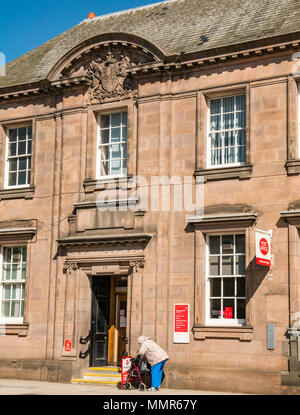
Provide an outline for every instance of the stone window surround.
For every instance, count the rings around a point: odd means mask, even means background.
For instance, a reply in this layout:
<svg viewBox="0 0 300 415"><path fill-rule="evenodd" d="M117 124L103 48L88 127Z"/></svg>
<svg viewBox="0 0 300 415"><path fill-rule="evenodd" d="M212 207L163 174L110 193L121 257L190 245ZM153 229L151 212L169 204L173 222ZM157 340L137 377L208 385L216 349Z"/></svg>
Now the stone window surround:
<svg viewBox="0 0 300 415"><path fill-rule="evenodd" d="M2 161L2 168L0 171L0 200L21 199L33 199L35 190L34 184L35 166L35 148L36 126L35 117L27 117L22 119L18 118L12 119L0 122L0 138L4 140L3 152L0 156ZM6 151L7 129L15 128L19 128L23 126L27 126L32 125L32 142L31 165L31 181L29 186L16 188L4 188L6 162L5 161L6 155Z"/></svg>
<svg viewBox="0 0 300 415"><path fill-rule="evenodd" d="M255 236L251 229L257 218L257 213L248 213L220 214L221 215L192 216L188 218L188 223L193 226L195 237L195 276L194 321L192 329L194 336L194 340L205 340L209 338L216 339L237 339L240 341L252 341L253 329L250 319L250 305L246 304L246 322L244 326L209 326L205 325L205 309L206 305L205 296L206 290L205 286L206 272L205 266L206 264L206 234L213 233L224 233L241 232L245 233L246 239L246 265L253 255L252 248ZM246 279L250 277L246 275ZM205 274L205 279L202 278Z"/></svg>
<svg viewBox="0 0 300 415"><path fill-rule="evenodd" d="M27 245L27 264L29 263L30 253L30 243L29 243L36 234L37 228L31 221L27 221L28 223L21 226L10 227L6 227L0 228L0 247L4 246ZM15 335L19 337L26 337L28 333L29 324L26 320L26 304L28 300L28 290L29 289L25 288L25 300L24 298L25 306L23 323L19 324L13 323L0 323L0 335ZM26 286L29 287L29 280L28 276L29 274L27 271L26 280Z"/></svg>
<svg viewBox="0 0 300 415"><path fill-rule="evenodd" d="M221 87L204 90L198 92L197 103L198 108L197 111L197 132L196 163L195 176L204 176L204 182L212 180L235 179L249 179L252 174L252 166L250 158L250 84L248 83L231 86ZM207 151L208 129L208 124L209 100L215 98L237 95L238 94L245 94L246 100L246 145L245 164L239 166L215 167L207 168Z"/></svg>
<svg viewBox="0 0 300 415"><path fill-rule="evenodd" d="M106 189L106 185L116 182L118 188L118 185L129 181L131 177L136 176L137 172L137 109L133 99L125 99L115 102L108 102L100 104L94 104L89 107L88 112L87 148L86 161L86 177L83 184L85 193L93 193ZM96 154L98 130L98 121L99 115L121 111L122 112L127 111L127 176L118 178L106 177L97 179L97 159Z"/></svg>
<svg viewBox="0 0 300 415"><path fill-rule="evenodd" d="M289 76L287 82L287 90L288 98L287 103L288 107L287 112L288 134L287 147L287 161L285 166L287 171L287 175L296 175L300 174L300 129L298 123L299 123L300 109L300 90L298 90L298 86L300 86L300 75L295 75L293 76Z"/></svg>

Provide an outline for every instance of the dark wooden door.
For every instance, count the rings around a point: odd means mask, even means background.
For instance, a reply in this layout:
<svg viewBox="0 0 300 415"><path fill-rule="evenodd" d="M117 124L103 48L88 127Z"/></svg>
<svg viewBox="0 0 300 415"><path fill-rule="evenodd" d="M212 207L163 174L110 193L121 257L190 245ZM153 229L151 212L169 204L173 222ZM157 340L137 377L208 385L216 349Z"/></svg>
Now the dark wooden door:
<svg viewBox="0 0 300 415"><path fill-rule="evenodd" d="M92 297L91 330L91 343L90 366L93 367L107 366L108 350L108 342L109 320L109 311L110 289L110 277L93 277L92 288Z"/></svg>

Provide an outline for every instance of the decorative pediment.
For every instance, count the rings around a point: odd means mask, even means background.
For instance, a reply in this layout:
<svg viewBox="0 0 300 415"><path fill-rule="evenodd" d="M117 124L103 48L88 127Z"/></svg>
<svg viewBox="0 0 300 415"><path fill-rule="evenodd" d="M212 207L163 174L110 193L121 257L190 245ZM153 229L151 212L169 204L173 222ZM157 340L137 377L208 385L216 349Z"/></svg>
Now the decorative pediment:
<svg viewBox="0 0 300 415"><path fill-rule="evenodd" d="M89 86L88 91L88 100L90 103L97 102L101 102L105 99L119 97L130 94L135 95L137 88L137 83L132 74L128 72L128 69L154 61L154 57L146 50L137 47L106 44L89 50L82 54L80 54L62 69L58 78L61 82L66 78L69 82L74 78L85 77Z"/></svg>

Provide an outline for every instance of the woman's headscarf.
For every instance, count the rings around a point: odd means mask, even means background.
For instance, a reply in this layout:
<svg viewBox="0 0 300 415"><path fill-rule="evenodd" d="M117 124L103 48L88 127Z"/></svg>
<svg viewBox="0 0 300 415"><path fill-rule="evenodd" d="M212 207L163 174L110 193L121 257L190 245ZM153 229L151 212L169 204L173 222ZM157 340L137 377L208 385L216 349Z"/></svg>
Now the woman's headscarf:
<svg viewBox="0 0 300 415"><path fill-rule="evenodd" d="M145 341L148 340L150 340L150 337L146 336L140 336L138 339L138 343L141 344Z"/></svg>

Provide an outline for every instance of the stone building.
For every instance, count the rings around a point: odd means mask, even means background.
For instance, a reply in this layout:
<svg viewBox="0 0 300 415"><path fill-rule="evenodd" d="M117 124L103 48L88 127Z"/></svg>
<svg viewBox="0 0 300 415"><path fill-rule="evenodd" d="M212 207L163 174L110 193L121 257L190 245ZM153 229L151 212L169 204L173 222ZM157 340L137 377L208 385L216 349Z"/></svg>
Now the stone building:
<svg viewBox="0 0 300 415"><path fill-rule="evenodd" d="M109 15L89 18L34 50L6 65L6 75L0 77L0 234L1 259L0 376L18 378L65 382L81 377L91 367L116 366L120 361L127 337L129 354L136 352L138 335L149 335L168 352L165 385L169 387L256 393L298 393L300 366L298 323L300 316L300 196L300 143L298 131L298 93L300 42L300 0L259 0L172 0ZM256 229L271 233L271 267L256 264ZM175 334L174 304L189 305L188 333L180 340ZM185 197L201 195L195 209L179 208L174 190L190 180L191 185ZM144 202L155 191L162 191L157 205Z"/></svg>

